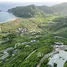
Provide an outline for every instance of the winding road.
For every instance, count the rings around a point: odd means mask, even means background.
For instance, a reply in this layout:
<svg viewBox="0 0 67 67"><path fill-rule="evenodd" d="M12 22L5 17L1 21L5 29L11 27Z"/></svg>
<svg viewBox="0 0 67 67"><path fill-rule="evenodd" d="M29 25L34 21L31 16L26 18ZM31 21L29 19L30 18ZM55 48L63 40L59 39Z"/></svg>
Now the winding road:
<svg viewBox="0 0 67 67"><path fill-rule="evenodd" d="M9 55L8 51L11 50L15 49L13 47L9 47L11 48L6 48L8 49L4 50L3 55L0 59L2 60L6 59Z"/></svg>

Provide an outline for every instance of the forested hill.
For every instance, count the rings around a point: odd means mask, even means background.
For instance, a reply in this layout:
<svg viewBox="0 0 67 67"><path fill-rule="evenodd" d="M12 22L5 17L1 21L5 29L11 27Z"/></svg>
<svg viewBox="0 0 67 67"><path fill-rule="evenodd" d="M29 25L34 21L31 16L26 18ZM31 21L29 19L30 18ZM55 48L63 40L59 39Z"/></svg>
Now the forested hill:
<svg viewBox="0 0 67 67"><path fill-rule="evenodd" d="M11 12L15 15L19 17L30 18L31 17L40 16L44 16L44 15L43 11L39 9L34 5L30 5L26 6L22 6L13 8L8 10L8 12Z"/></svg>
<svg viewBox="0 0 67 67"><path fill-rule="evenodd" d="M54 12L57 13L61 13L62 15L62 13L66 15L67 15L67 2L59 4L58 4L51 7Z"/></svg>
<svg viewBox="0 0 67 67"><path fill-rule="evenodd" d="M43 13L49 14L53 14L54 12L50 7L43 5L45 6L36 6L41 10L45 12Z"/></svg>
<svg viewBox="0 0 67 67"><path fill-rule="evenodd" d="M55 14L53 13L57 14L55 13L63 15L67 15L67 3L60 3L62 4L58 4L50 7L43 5L45 6L37 6L33 5L23 6L16 7L8 10L8 12L10 12L19 17L29 18L37 16L39 16L43 17L47 14Z"/></svg>
<svg viewBox="0 0 67 67"><path fill-rule="evenodd" d="M8 10L8 12L10 12L19 17L32 17L39 16L44 17L46 13L47 14L53 14L54 13L52 9L50 7L43 5L45 6L37 6L33 5L30 5L26 6L21 6L13 8Z"/></svg>

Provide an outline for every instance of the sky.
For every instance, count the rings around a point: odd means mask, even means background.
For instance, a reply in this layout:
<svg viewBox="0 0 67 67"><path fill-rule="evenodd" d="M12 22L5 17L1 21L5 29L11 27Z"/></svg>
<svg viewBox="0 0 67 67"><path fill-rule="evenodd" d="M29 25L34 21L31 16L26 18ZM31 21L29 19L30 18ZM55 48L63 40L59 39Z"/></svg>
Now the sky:
<svg viewBox="0 0 67 67"><path fill-rule="evenodd" d="M0 2L56 2L60 3L63 2L67 2L67 0L0 0Z"/></svg>
<svg viewBox="0 0 67 67"><path fill-rule="evenodd" d="M67 0L0 0L0 9L3 10L7 11L8 9L18 6L24 6L32 4L39 6L44 5L49 6L53 6L57 4L64 3L62 2L67 2ZM4 9L4 7L5 7L5 8Z"/></svg>

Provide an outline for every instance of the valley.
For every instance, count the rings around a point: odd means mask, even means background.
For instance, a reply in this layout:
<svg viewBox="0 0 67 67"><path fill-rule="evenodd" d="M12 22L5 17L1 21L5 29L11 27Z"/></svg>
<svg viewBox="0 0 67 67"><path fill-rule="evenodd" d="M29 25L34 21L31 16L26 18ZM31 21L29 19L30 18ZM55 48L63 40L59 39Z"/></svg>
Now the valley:
<svg viewBox="0 0 67 67"><path fill-rule="evenodd" d="M65 65L58 64L57 61L59 54L61 56L63 55L63 57L60 57L65 59L65 56L67 56L66 51L67 53L67 47L66 49L67 45L67 16L65 15L60 11L60 14L58 10L58 13L53 10L55 6L50 7L46 6L41 6L29 5L27 6L17 7L9 9L8 11L9 13L13 13L13 14L18 17L17 18L13 20L8 21L5 23L0 23L0 67L48 67L50 66L55 67L59 67L59 65L66 67L67 66L66 59L64 63L62 62L63 64ZM55 59L56 54L57 56ZM60 62L58 61L60 64L61 62ZM66 11L65 9L64 11ZM57 7L56 8L57 10ZM63 54L62 53L63 51ZM53 62L54 61L56 62Z"/></svg>

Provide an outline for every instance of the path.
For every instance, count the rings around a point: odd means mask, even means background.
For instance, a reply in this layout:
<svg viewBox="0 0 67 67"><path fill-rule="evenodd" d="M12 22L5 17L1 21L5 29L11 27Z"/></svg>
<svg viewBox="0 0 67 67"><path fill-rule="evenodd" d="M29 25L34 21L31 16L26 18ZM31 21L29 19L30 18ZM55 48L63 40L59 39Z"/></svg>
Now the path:
<svg viewBox="0 0 67 67"><path fill-rule="evenodd" d="M52 51L52 52L45 55L44 56L40 61L39 64L35 67L40 67L41 63L43 63L44 60L53 54L57 52Z"/></svg>
<svg viewBox="0 0 67 67"><path fill-rule="evenodd" d="M29 54L25 60L29 58L35 51L36 53L36 50L33 51L33 52Z"/></svg>

